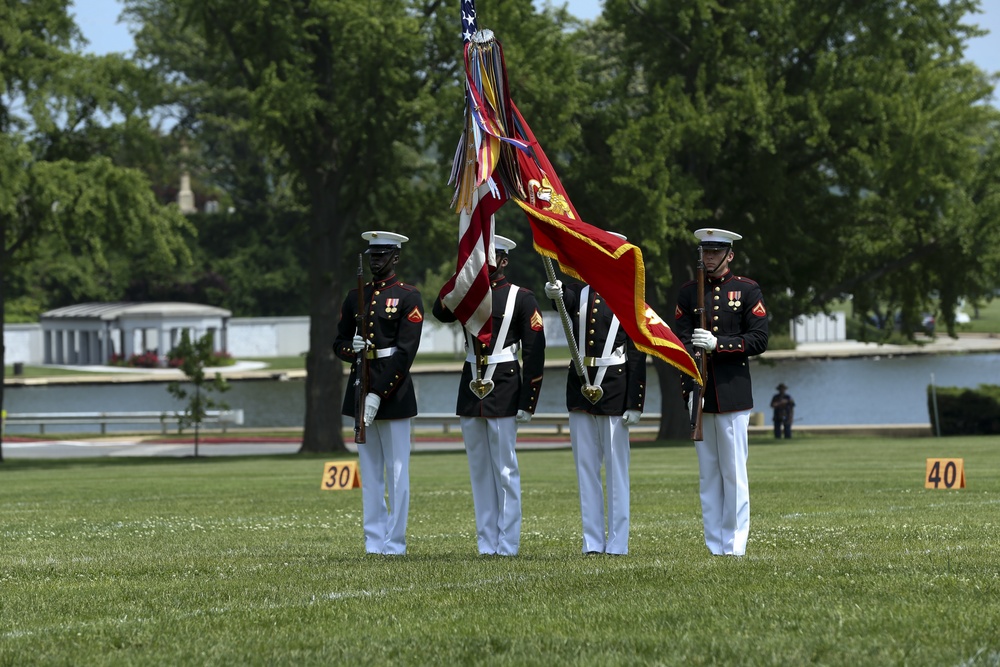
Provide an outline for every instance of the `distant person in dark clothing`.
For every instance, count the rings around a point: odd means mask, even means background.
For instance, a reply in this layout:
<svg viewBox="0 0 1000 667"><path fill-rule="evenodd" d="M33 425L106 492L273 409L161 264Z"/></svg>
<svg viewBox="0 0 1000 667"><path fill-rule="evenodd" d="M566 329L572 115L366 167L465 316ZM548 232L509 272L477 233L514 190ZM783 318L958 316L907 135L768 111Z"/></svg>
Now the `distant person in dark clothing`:
<svg viewBox="0 0 1000 667"><path fill-rule="evenodd" d="M773 409L774 433L775 439L780 439L783 434L786 439L791 439L792 435L792 423L794 420L794 412L795 404L794 400L790 395L786 393L787 387L783 382L777 386L778 394L774 395L771 401L771 406Z"/></svg>

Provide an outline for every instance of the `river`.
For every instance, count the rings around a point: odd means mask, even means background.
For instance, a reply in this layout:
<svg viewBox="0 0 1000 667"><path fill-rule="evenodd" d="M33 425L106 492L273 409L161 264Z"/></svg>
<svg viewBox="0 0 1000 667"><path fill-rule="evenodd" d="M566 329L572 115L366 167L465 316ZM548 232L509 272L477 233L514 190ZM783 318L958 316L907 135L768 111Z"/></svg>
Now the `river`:
<svg viewBox="0 0 1000 667"><path fill-rule="evenodd" d="M752 362L755 411L764 412L770 424L769 402L777 384L784 381L796 402L796 424L805 425L898 424L925 424L930 421L926 394L933 373L936 386L968 387L1000 383L1000 353L949 355L924 355L839 359L803 359ZM6 386L5 407L9 413L40 412L133 411L176 410L183 406L166 391L166 383ZM244 409L246 427L262 428L302 426L304 415L304 381L246 380L229 382L232 389L219 397L233 409ZM454 412L458 373L420 373L414 375L420 412ZM565 411L565 370L547 369L537 412L556 413ZM648 411L659 412L660 390L655 373L650 369L646 403ZM9 427L8 433L38 432L36 427ZM120 431L135 427L121 426ZM84 432L91 429L73 427Z"/></svg>

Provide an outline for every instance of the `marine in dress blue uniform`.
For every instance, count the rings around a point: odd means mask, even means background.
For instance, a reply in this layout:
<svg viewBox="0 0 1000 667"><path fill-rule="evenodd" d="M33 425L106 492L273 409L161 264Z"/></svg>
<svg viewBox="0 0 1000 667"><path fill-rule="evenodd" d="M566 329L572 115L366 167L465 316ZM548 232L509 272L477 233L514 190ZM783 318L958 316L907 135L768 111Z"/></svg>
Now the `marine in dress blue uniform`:
<svg viewBox="0 0 1000 667"><path fill-rule="evenodd" d="M345 395L342 414L353 418L355 414L355 384L357 354L366 354L369 359L369 387L364 403L364 419L366 426L366 442L357 445L362 483L365 547L367 553L398 555L406 553L406 531L410 496L409 477L409 461L411 448L411 418L417 414L417 401L409 371L419 345L424 315L421 295L414 287L400 282L395 272L402 243L408 240L405 236L385 231L369 231L361 236L370 243L367 251L373 280L365 285L360 300L362 316L367 318L368 339L363 341L358 330L359 295L357 289L351 290L343 302L333 351L339 358L353 364Z"/></svg>
<svg viewBox="0 0 1000 667"><path fill-rule="evenodd" d="M575 368L570 364L566 386L566 404L569 411L571 444L577 473L583 536L582 551L586 554L604 553L620 555L628 554L630 515L630 457L629 426L637 424L643 410L646 390L646 355L637 349L604 299L587 285L570 283L564 290L560 281L546 283L545 295L555 301L561 295L572 324L573 335L583 360L588 384L600 387L603 393L595 404L582 393L583 383ZM602 464L605 470L607 493L606 500L601 477Z"/></svg>
<svg viewBox="0 0 1000 667"><path fill-rule="evenodd" d="M753 403L749 357L763 353L767 348L769 334L767 312L761 289L755 281L732 273L729 265L733 258L733 242L742 238L739 234L715 228L704 228L694 232L702 247L706 272L705 289L706 329L701 329L697 314L697 281L689 281L679 289L675 332L692 354L696 346L707 352L703 418L703 440L695 443L699 461L700 493L706 546L714 555L744 556L749 532L749 488L747 472L749 418Z"/></svg>
<svg viewBox="0 0 1000 667"><path fill-rule="evenodd" d="M503 274L515 242L501 236L495 236L496 266L490 276L492 295L492 337L489 347L480 351L466 331L468 356L463 367L457 400L456 414L461 417L462 432L469 465L477 532L477 545L480 554L508 556L517 555L519 548L522 516L519 468L515 450L518 423L527 423L536 409L543 376L545 340L542 319L534 294L530 290L511 284ZM442 322L454 322L458 318L436 299L431 312ZM474 379L479 381L478 387L493 387L485 396L477 395L469 385Z"/></svg>

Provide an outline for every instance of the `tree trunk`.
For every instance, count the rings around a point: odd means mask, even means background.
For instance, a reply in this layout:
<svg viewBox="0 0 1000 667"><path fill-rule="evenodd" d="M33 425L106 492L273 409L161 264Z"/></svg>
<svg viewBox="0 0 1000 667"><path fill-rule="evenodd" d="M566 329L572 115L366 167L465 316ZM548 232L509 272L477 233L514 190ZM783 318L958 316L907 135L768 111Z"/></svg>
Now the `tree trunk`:
<svg viewBox="0 0 1000 667"><path fill-rule="evenodd" d="M661 420L657 437L658 440L687 443L691 441L691 429L690 418L681 391L681 383L686 376L672 366L654 357L653 365L659 382L661 397ZM675 244L668 253L668 258L673 285L662 300L663 308L659 315L668 323L674 320L673 314L676 308L678 291L681 285L693 277L693 267L688 247Z"/></svg>
<svg viewBox="0 0 1000 667"><path fill-rule="evenodd" d="M5 297L7 253L6 247L0 247L0 369L3 369L4 375L4 380L0 382L0 410L4 410L5 370L5 355L6 351L2 333L4 320L3 319L5 311ZM0 241L6 239L6 220L0 215ZM6 429L0 429L0 463L3 463L3 431Z"/></svg>
<svg viewBox="0 0 1000 667"><path fill-rule="evenodd" d="M661 413L661 419L656 440L676 442L691 442L691 430L690 417L681 393L681 382L684 375L672 366L655 357L653 363L659 383L661 395L660 409Z"/></svg>
<svg viewBox="0 0 1000 667"><path fill-rule="evenodd" d="M333 347L342 298L342 283L339 259L342 255L340 227L333 205L333 197L324 193L314 197L313 217L310 224L309 241L310 328L309 333L309 348L306 361L305 403L306 407L304 436L300 452L347 452L343 435L341 411L343 399L343 362L333 354Z"/></svg>

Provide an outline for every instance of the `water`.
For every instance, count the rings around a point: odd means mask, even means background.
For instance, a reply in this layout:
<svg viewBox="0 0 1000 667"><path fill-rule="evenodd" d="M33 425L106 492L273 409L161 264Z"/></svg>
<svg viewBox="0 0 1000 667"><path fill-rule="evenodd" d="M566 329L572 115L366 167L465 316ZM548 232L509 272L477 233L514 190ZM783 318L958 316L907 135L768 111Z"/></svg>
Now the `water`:
<svg viewBox="0 0 1000 667"><path fill-rule="evenodd" d="M891 424L926 424L930 422L928 403L928 387L934 374L934 384L939 387L975 388L982 384L1000 384L1000 353L959 355L923 355L846 359L802 359L777 362L769 365L757 363L752 368L755 410L765 413L770 424L770 401L779 383L784 382L796 403L795 414L796 424L812 425Z"/></svg>
<svg viewBox="0 0 1000 667"><path fill-rule="evenodd" d="M804 425L895 424L925 424L930 421L927 403L927 390L933 372L936 386L972 387L1000 383L1000 353L959 355L925 355L853 359L799 359L766 363L758 361L752 365L755 411L764 412L770 424L770 400L779 381L787 384L796 402L796 424ZM5 409L10 413L35 412L137 411L182 409L183 405L168 394L165 383L86 385L8 386L5 391ZM230 381L231 390L220 396L232 409L244 409L246 428L302 427L304 416L304 381ZM420 411L453 413L459 377L458 373L431 373L414 375ZM547 369L537 412L556 413L565 412L565 369ZM655 373L650 369L647 387L647 410L658 413L660 407L660 390ZM9 427L9 433L38 432L34 427ZM108 429L130 430L128 425ZM80 426L73 430L94 430Z"/></svg>

